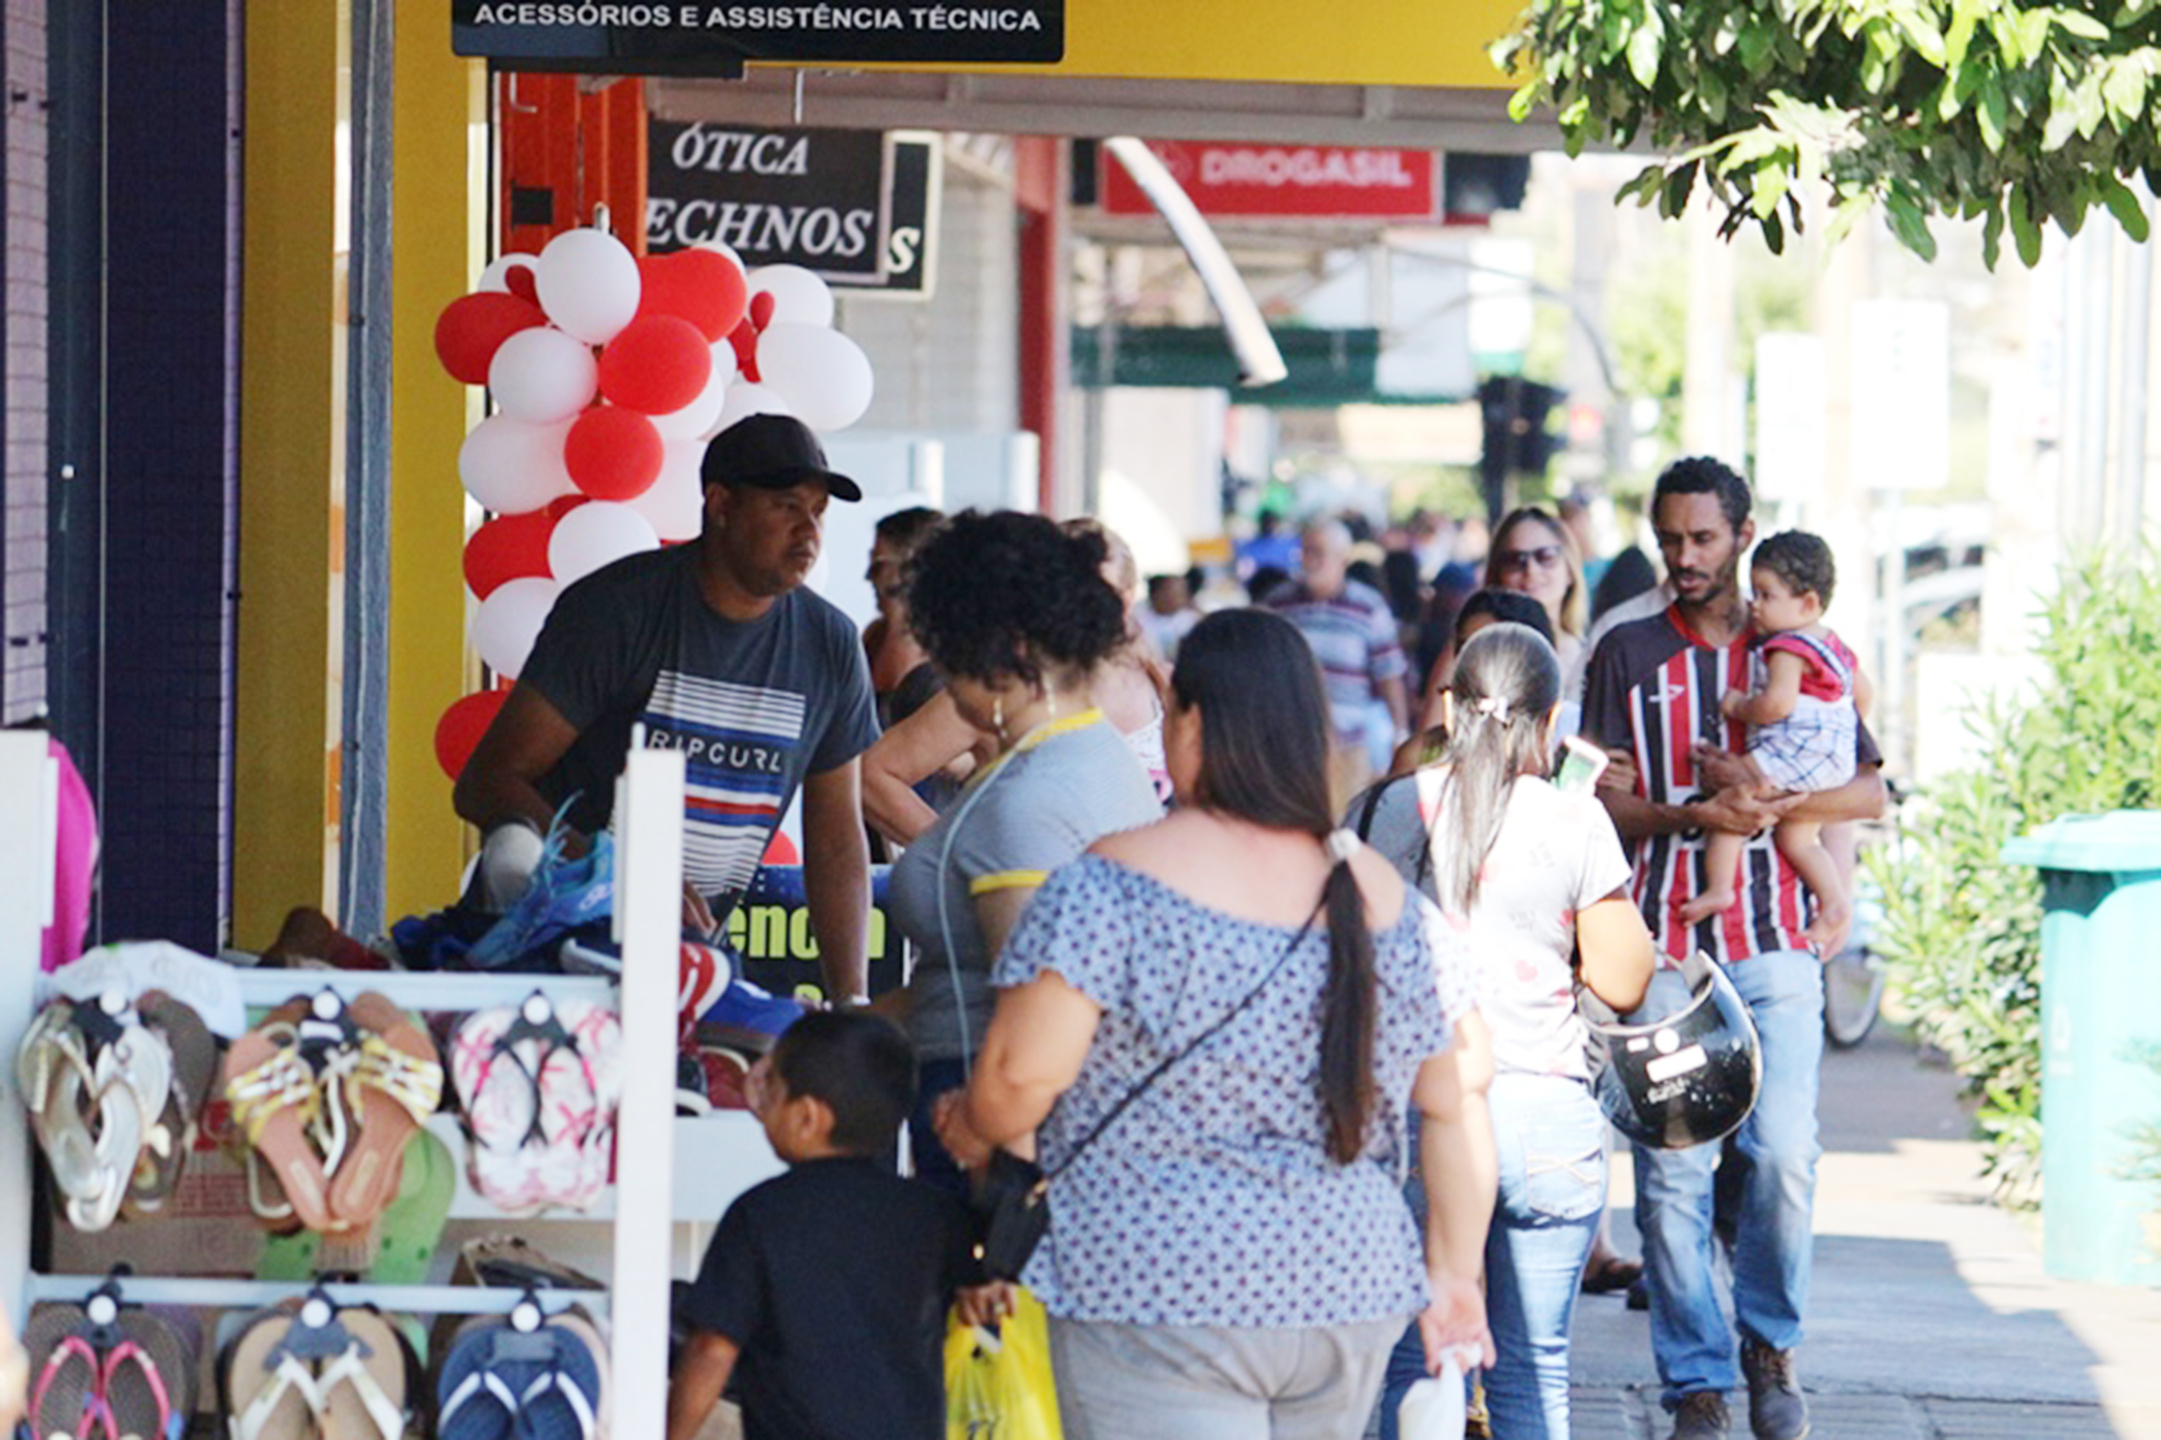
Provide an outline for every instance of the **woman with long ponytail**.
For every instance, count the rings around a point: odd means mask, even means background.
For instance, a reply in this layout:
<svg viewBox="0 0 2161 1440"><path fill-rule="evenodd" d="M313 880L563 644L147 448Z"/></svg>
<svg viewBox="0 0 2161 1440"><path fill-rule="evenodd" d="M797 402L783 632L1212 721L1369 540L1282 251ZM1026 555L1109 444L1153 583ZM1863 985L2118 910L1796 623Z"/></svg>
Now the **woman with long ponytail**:
<svg viewBox="0 0 2161 1440"><path fill-rule="evenodd" d="M1437 908L1331 817L1327 790L1328 712L1317 669L1298 630L1274 614L1243 610L1208 616L1181 643L1166 723L1167 760L1180 804L1164 821L1103 839L1047 879L1002 950L992 977L999 997L970 1085L942 1110L939 1133L956 1158L973 1165L1037 1132L1053 1222L1024 1277L1047 1309L1067 1440L1186 1440L1194 1433L1353 1439L1362 1434L1390 1347L1412 1317L1434 1357L1465 1346L1490 1357L1477 1268L1495 1180L1483 1096L1484 1031L1467 1000L1463 950ZM1413 1105L1428 1215L1423 1242L1398 1191Z"/></svg>
<svg viewBox="0 0 2161 1440"><path fill-rule="evenodd" d="M1494 1436L1501 1440L1565 1440L1569 1433L1568 1344L1574 1297L1604 1209L1604 1118L1589 1090L1588 1036L1571 997L1576 982L1624 1014L1640 1004L1653 964L1651 939L1629 891L1630 871L1607 813L1591 793L1565 793L1549 782L1561 676L1554 648L1529 626L1504 622L1479 631L1459 653L1447 693L1449 741L1440 761L1353 801L1351 814L1375 847L1441 906L1469 940L1477 1002L1490 1027L1494 1069L1490 1104L1499 1164L1499 1198L1484 1248L1488 1306L1498 1357L1485 1386ZM1395 1440L1394 1405L1424 1364L1415 1336L1406 1335L1392 1359L1383 1400L1383 1440Z"/></svg>

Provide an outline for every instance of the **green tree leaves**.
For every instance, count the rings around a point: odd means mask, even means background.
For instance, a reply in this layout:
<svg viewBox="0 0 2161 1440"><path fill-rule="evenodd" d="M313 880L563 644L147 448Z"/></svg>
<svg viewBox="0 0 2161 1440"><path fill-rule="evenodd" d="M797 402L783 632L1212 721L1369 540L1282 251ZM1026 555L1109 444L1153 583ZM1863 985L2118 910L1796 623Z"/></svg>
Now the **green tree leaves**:
<svg viewBox="0 0 2161 1440"><path fill-rule="evenodd" d="M1544 105L1556 115L1571 154L1589 145L1647 143L1669 155L1656 182L1640 176L1622 195L1678 215L1700 182L1725 212L1725 234L1755 224L1774 249L1804 220L1803 198L1826 200L1840 232L1877 205L1900 242L1926 257L1935 251L1929 222L1938 217L1982 219L1992 265L2007 229L2024 264L2037 262L2045 225L2074 234L2092 208L2103 207L2130 233L2143 240L2148 222L2131 180L2161 181L2161 129L2150 112L2161 65L2161 0L2095 0L2058 6L2002 0L1531 0L1516 30L1493 47L1495 62L1524 80L1509 107L1519 120Z"/></svg>

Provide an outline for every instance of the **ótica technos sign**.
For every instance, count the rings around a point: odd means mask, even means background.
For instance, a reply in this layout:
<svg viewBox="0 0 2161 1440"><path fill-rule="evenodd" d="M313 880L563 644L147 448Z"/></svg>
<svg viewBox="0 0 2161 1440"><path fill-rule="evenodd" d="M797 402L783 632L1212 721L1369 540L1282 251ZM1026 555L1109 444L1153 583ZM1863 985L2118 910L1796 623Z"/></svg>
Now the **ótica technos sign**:
<svg viewBox="0 0 2161 1440"><path fill-rule="evenodd" d="M926 298L933 282L934 221L943 150L939 137L921 132L886 132L655 121L648 126L649 173L645 225L648 250L656 254L715 242L730 246L747 265L792 264L811 270L835 285L897 297Z"/></svg>
<svg viewBox="0 0 2161 1440"><path fill-rule="evenodd" d="M687 75L739 73L745 62L1056 63L1064 55L1064 0L942 0L936 3L865 3L861 0L829 0L825 3L667 3L576 3L572 0L452 0L452 36L454 52L512 68Z"/></svg>

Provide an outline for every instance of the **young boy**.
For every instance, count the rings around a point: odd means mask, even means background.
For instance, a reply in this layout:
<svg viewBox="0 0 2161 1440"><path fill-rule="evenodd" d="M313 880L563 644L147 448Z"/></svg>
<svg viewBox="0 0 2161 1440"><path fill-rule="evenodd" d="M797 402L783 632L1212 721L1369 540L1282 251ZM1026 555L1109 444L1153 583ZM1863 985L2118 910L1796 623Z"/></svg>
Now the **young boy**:
<svg viewBox="0 0 2161 1440"><path fill-rule="evenodd" d="M1855 775L1859 715L1868 707L1869 687L1851 650L1821 622L1835 585L1835 563L1828 545L1813 533L1790 531L1766 539L1751 560L1751 618L1757 637L1751 654L1751 690L1728 692L1720 707L1727 718L1747 725L1747 755L1761 778L1763 799L1837 788ZM1835 860L1820 842L1820 824L1788 819L1774 829L1776 848L1815 895L1815 914L1805 933L1825 957L1837 952L1851 924L1851 906ZM1706 888L1679 912L1692 925L1732 907L1745 836L1719 831L1706 840Z"/></svg>
<svg viewBox="0 0 2161 1440"><path fill-rule="evenodd" d="M942 1357L947 1302L977 1278L970 1215L958 1199L890 1172L899 1126L915 1104L915 1057L906 1039L887 1022L860 1012L817 1012L798 1020L779 1039L754 1102L773 1148L791 1169L749 1190L730 1206L708 1248L687 1305L693 1330L671 1382L668 1440L693 1440L732 1375L740 1398L745 1440L853 1440L857 1437L942 1440L946 1431Z"/></svg>

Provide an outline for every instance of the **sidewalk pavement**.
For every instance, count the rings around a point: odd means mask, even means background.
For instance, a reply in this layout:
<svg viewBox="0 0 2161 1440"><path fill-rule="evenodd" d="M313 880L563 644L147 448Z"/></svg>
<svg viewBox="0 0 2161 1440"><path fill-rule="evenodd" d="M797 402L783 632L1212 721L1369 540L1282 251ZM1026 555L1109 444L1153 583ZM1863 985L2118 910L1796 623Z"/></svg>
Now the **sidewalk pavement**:
<svg viewBox="0 0 2161 1440"><path fill-rule="evenodd" d="M2161 1291L2054 1281L2043 1270L2036 1230L1991 1204L1955 1076L1924 1061L1907 1041L1881 1029L1856 1051L1827 1053L1822 1080L1823 1144L1815 1212L1816 1260L1806 1342L1797 1359L1819 1440L2161 1440ZM1671 1425L1660 1407L1645 1314L1627 1310L1618 1296L1582 1298L1572 1332L1575 1440L1663 1440ZM1614 1238L1624 1253L1635 1253L1626 1160L1614 1166ZM1747 1436L1745 1394L1732 1396L1736 1437Z"/></svg>

